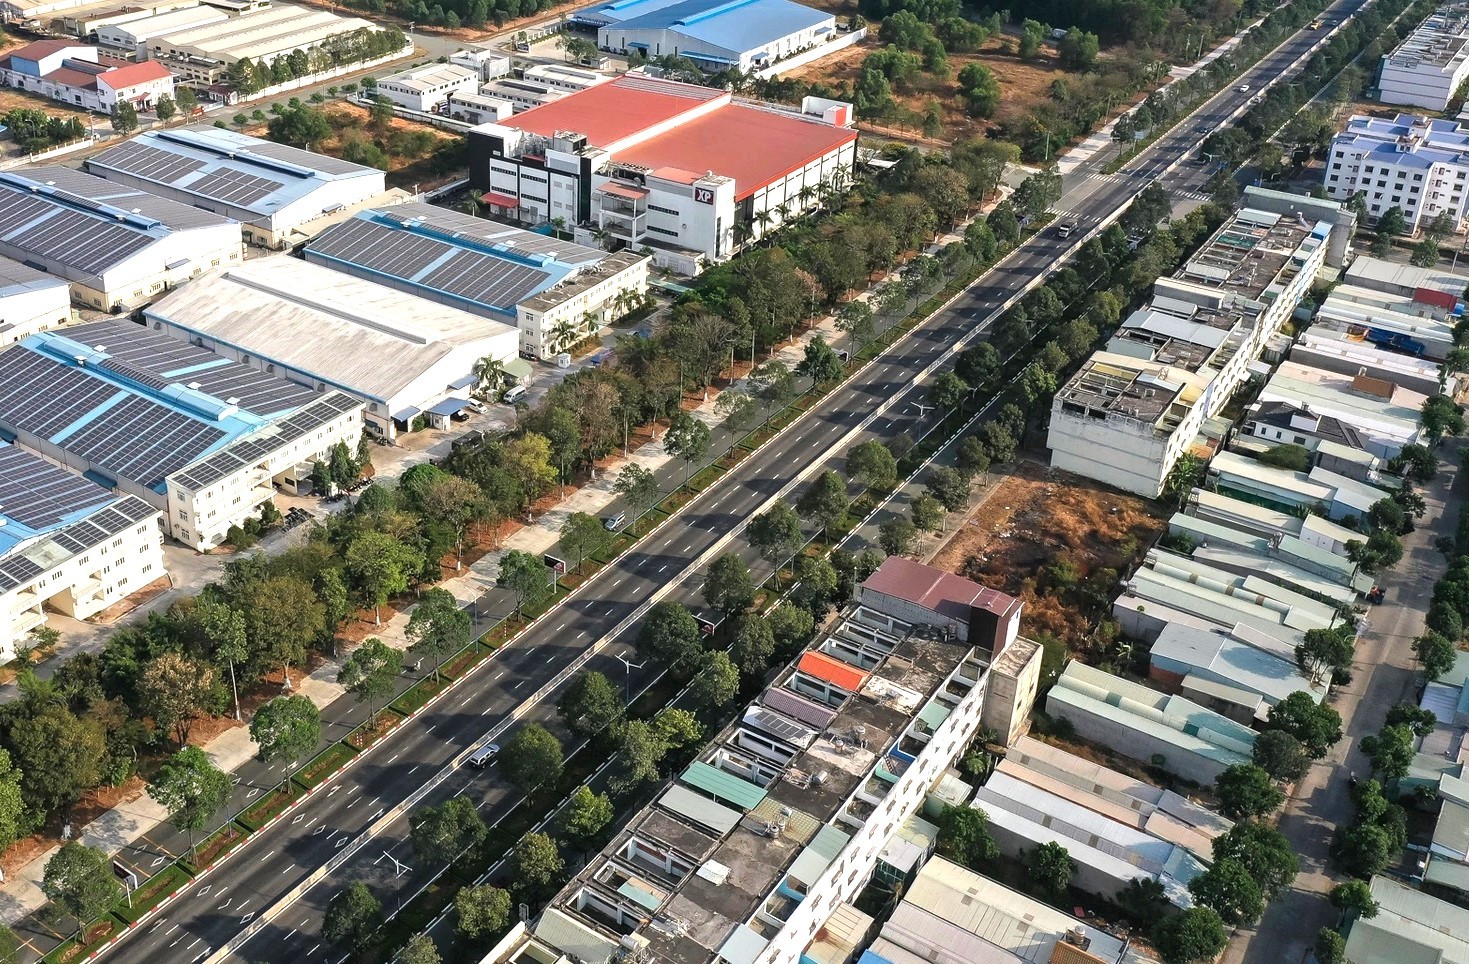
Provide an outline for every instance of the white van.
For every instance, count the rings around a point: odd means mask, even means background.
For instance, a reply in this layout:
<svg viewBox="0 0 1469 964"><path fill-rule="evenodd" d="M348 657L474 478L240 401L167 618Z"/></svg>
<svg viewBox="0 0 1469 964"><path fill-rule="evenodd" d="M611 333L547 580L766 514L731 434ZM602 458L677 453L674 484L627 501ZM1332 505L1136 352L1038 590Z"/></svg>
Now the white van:
<svg viewBox="0 0 1469 964"><path fill-rule="evenodd" d="M502 396L502 401L507 404L514 404L526 394L526 387L521 385L516 385L506 390Z"/></svg>

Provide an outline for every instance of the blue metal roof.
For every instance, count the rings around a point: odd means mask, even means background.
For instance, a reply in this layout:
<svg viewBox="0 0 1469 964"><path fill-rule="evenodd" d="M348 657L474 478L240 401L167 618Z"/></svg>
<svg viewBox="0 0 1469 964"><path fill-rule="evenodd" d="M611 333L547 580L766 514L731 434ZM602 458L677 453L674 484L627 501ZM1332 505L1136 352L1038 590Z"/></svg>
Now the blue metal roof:
<svg viewBox="0 0 1469 964"><path fill-rule="evenodd" d="M18 545L36 537L63 528L112 503L117 498L111 492L10 444L0 443L0 547L0 556L10 552Z"/></svg>
<svg viewBox="0 0 1469 964"><path fill-rule="evenodd" d="M698 42L711 50L728 52L736 56L761 49L787 36L832 20L833 15L786 0L613 0L613 2L586 8L577 15L581 22L598 23L618 31L666 30ZM679 53L688 57L699 53L680 44Z"/></svg>
<svg viewBox="0 0 1469 964"><path fill-rule="evenodd" d="M426 411L430 414L445 417L450 417L457 414L468 406L467 400L455 397L450 397L439 402Z"/></svg>

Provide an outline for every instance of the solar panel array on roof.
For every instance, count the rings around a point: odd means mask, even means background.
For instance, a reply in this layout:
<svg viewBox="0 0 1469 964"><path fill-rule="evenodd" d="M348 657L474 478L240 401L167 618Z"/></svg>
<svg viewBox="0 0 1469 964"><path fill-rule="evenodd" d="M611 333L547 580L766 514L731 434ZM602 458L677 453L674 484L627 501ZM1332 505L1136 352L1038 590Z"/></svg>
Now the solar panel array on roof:
<svg viewBox="0 0 1469 964"><path fill-rule="evenodd" d="M188 464L225 436L223 431L143 397L131 394L37 352L19 347L0 353L0 421L17 431L55 440L64 430L67 434L57 444L108 472L153 488L162 483L166 475Z"/></svg>
<svg viewBox="0 0 1469 964"><path fill-rule="evenodd" d="M361 403L340 392L328 392L262 431L241 439L204 459L176 476L178 483L196 491L256 462L273 450L293 439L305 436L344 414L358 407Z"/></svg>
<svg viewBox="0 0 1469 964"><path fill-rule="evenodd" d="M199 390L222 400L235 399L242 408L259 415L270 415L296 408L318 397L314 390L229 360L211 351L167 336L132 322L105 320L66 329L62 332L68 338L105 353L112 361L136 372L140 382L145 376L153 379L142 383L198 385ZM124 374L117 366L104 363L103 367Z"/></svg>
<svg viewBox="0 0 1469 964"><path fill-rule="evenodd" d="M218 200L247 207L285 186L282 182L226 168L221 168L198 177L188 185L188 189Z"/></svg>
<svg viewBox="0 0 1469 964"><path fill-rule="evenodd" d="M148 235L121 225L104 221L90 214L64 208L51 199L22 192L0 185L0 225L14 226L14 230L0 234L1 239L22 249L90 274L95 274L151 244L154 239Z"/></svg>
<svg viewBox="0 0 1469 964"><path fill-rule="evenodd" d="M742 721L747 725L753 725L763 730L768 734L796 746L803 747L809 745L816 735L813 731L770 710L756 706L747 710Z"/></svg>
<svg viewBox="0 0 1469 964"><path fill-rule="evenodd" d="M100 544L115 535L156 513L156 509L134 496L123 496L113 505L93 513L49 536L51 540L72 554L80 553ZM42 574L46 569L21 553L14 553L0 560L0 591L8 591ZM101 492L108 498L114 497L87 482L91 489Z"/></svg>
<svg viewBox="0 0 1469 964"><path fill-rule="evenodd" d="M126 141L104 152L89 163L112 168L152 180L173 183L205 166L205 161L164 151L133 141Z"/></svg>
<svg viewBox="0 0 1469 964"><path fill-rule="evenodd" d="M109 501L114 497L102 488L78 476L73 475L15 446L0 446L0 513L24 526L41 532L59 525L68 515Z"/></svg>
<svg viewBox="0 0 1469 964"><path fill-rule="evenodd" d="M329 229L307 247L310 252L484 304L508 309L546 286L552 277L547 271L502 257L457 247L452 243L361 219L352 219Z"/></svg>

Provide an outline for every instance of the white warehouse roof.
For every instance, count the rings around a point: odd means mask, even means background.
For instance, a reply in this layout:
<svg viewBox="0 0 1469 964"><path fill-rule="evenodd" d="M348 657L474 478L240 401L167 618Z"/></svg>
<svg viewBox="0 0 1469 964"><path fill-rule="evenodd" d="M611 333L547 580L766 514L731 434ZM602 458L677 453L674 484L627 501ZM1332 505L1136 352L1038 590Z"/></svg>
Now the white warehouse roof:
<svg viewBox="0 0 1469 964"><path fill-rule="evenodd" d="M517 356L518 336L511 326L288 256L257 260L198 280L161 299L145 311L150 320L288 367L360 396L390 402L406 392L420 397L403 399L410 404L441 392L469 374L476 359L490 355L509 360Z"/></svg>

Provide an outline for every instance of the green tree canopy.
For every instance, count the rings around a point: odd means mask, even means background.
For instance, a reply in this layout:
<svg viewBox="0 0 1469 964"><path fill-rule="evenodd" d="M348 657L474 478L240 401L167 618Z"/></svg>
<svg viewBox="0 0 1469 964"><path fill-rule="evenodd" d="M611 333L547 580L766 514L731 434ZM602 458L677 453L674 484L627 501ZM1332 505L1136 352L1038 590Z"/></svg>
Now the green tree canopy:
<svg viewBox="0 0 1469 964"><path fill-rule="evenodd" d="M194 833L203 830L228 801L233 789L232 777L214 765L204 751L194 746L185 746L158 769L148 786L148 794L168 811L170 823L187 834L192 852Z"/></svg>
<svg viewBox="0 0 1469 964"><path fill-rule="evenodd" d="M552 734L538 723L530 723L520 729L516 735L502 750L500 756L501 769L507 778L524 792L529 792L544 783L549 782L553 783L559 778L563 768L564 756L560 741Z"/></svg>
<svg viewBox="0 0 1469 964"><path fill-rule="evenodd" d="M639 651L657 660L666 667L673 667L695 658L702 650L701 632L697 621L687 608L676 602L666 601L655 604L648 612L640 628L636 644Z"/></svg>
<svg viewBox="0 0 1469 964"><path fill-rule="evenodd" d="M558 713L566 727L574 734L584 739L589 739L599 732L620 722L625 712L622 693L603 673L588 670L576 677L557 702Z"/></svg>
<svg viewBox="0 0 1469 964"><path fill-rule="evenodd" d="M1220 811L1230 818L1262 817L1274 811L1283 802L1284 794L1272 781L1270 774L1265 769L1253 764L1236 764L1229 767L1216 778L1215 790L1219 800Z"/></svg>
<svg viewBox="0 0 1469 964"><path fill-rule="evenodd" d="M460 854L481 844L488 836L488 829L473 802L466 796L456 796L437 807L421 805L409 815L410 838L416 854L428 865L436 866L450 863Z"/></svg>
<svg viewBox="0 0 1469 964"><path fill-rule="evenodd" d="M330 902L322 919L322 934L327 940L360 954L368 948L384 921L381 903L362 881L355 881L338 893Z"/></svg>

